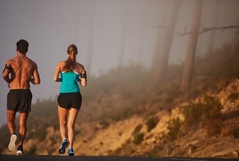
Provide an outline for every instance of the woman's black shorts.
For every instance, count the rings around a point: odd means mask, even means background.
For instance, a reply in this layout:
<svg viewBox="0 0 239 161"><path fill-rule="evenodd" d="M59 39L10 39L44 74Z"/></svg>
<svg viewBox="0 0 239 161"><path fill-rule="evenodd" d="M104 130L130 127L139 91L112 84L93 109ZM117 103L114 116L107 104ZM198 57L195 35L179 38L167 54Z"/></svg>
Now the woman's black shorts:
<svg viewBox="0 0 239 161"><path fill-rule="evenodd" d="M80 92L75 92L77 93L60 93L57 100L58 101L58 105L63 108L69 109L72 108L80 109L81 107L82 100L82 96Z"/></svg>

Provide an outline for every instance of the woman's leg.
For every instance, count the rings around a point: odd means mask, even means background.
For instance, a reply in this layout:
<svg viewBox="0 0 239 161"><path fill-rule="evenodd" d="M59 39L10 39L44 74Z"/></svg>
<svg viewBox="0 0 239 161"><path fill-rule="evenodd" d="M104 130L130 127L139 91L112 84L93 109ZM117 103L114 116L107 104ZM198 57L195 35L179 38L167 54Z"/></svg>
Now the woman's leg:
<svg viewBox="0 0 239 161"><path fill-rule="evenodd" d="M68 109L63 108L59 106L58 107L58 114L59 118L60 130L62 139L63 141L66 137L67 139L67 126L66 128L67 121Z"/></svg>
<svg viewBox="0 0 239 161"><path fill-rule="evenodd" d="M75 121L79 111L79 109L72 108L69 110L68 125L67 123L68 131L69 147L69 148L73 148L74 136L74 127Z"/></svg>

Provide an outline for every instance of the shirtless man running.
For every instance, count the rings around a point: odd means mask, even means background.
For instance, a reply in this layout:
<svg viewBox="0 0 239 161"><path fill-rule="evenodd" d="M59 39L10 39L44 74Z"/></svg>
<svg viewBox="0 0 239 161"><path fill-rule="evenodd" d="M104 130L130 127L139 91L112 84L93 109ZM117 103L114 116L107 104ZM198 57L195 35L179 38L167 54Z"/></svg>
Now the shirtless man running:
<svg viewBox="0 0 239 161"><path fill-rule="evenodd" d="M15 122L15 117L17 112L21 113L20 114L19 119L19 131L18 138L19 136L19 141L17 145L17 155L23 154L23 144L27 131L27 120L29 113L31 110L31 106L32 94L30 90L30 82L33 84L40 84L40 76L37 68L37 64L27 57L26 54L28 50L29 43L25 40L21 39L16 44L17 50L17 56L11 59L6 62L5 67L2 74L3 78L7 83L10 90L7 96L7 122L8 128L11 134L10 141L8 147L9 151L14 151L16 147L17 136L15 132L16 125Z"/></svg>

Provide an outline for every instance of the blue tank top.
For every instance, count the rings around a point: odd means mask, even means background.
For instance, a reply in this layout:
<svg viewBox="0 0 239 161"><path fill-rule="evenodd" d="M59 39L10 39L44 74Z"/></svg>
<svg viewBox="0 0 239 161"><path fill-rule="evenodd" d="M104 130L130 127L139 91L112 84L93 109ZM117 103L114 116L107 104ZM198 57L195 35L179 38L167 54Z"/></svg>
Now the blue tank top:
<svg viewBox="0 0 239 161"><path fill-rule="evenodd" d="M61 72L61 78L62 80L60 88L60 93L71 93L80 92L80 89L78 84L79 78L79 74L76 72L72 71L69 71L65 72Z"/></svg>

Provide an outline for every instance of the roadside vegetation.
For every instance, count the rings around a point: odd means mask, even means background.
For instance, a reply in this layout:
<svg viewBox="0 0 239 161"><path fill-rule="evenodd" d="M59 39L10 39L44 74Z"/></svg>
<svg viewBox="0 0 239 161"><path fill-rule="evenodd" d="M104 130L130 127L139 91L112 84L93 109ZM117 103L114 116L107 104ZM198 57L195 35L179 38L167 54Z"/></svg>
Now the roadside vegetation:
<svg viewBox="0 0 239 161"><path fill-rule="evenodd" d="M82 108L76 123L80 124L86 122L98 122L102 128L108 127L111 123L129 118L135 115L145 118L145 124L148 133L155 128L157 124L160 120L154 115L161 110L166 110L170 112L174 108L179 106L181 117L171 119L168 123L168 132L162 135L160 139L163 140L163 144L159 144L149 151L147 155L152 156L167 156L162 152L166 149L163 145L167 142L171 142L200 127L204 127L207 131L208 135L233 135L238 138L237 129L223 126L223 122L225 118L221 111L224 107L217 97L207 93L218 93L227 85L232 81L239 78L239 55L228 57L229 48L229 44L225 44L222 48L218 49L212 53L208 53L203 57L196 58L196 65L194 71L194 78L192 87L190 91L183 93L179 90L183 66L176 64L170 65L167 74L164 84L160 89L152 78L154 73L139 64L133 62L128 66L113 68L97 77L93 76L88 76L88 87L82 88L83 102ZM36 139L40 142L46 139L49 128L50 126L56 131L59 129L57 111L57 107L56 98L50 98L47 100L38 100L32 107L32 111L28 123L29 131L25 140ZM141 131L142 125L138 125L132 134L133 139L129 140L128 144L123 145L122 148L110 153L113 155L130 155L133 151L133 146L140 145L144 138L145 133ZM9 135L6 124L0 128L1 134L1 138L0 153L7 148ZM237 99L239 94L235 92L227 97L232 101ZM60 137L50 138L53 144ZM36 150L31 148L30 154L37 154ZM49 155L53 149L49 147ZM161 148L161 153L157 152ZM75 132L80 134L80 131Z"/></svg>

